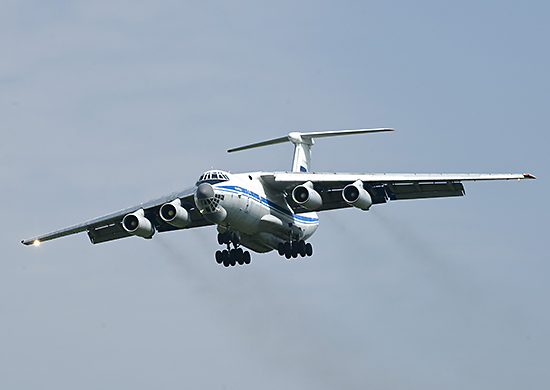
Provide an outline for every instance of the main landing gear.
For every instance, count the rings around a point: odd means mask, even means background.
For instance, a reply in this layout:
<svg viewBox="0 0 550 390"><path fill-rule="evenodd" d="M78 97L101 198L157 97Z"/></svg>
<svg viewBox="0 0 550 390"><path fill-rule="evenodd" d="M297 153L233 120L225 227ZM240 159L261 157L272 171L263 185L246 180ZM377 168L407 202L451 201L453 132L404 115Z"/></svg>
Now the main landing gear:
<svg viewBox="0 0 550 390"><path fill-rule="evenodd" d="M300 241L296 241L281 243L278 244L278 251L279 255L284 256L288 259L298 257L299 254L301 257L310 256L313 254L313 249L311 244L307 243L303 240L298 240Z"/></svg>
<svg viewBox="0 0 550 390"><path fill-rule="evenodd" d="M250 264L251 260L251 257L249 252L239 248L240 240L240 236L238 232L234 231L226 231L218 234L218 243L221 245L227 245L227 249L216 251L215 257L218 264L222 264L226 267L238 265ZM234 249L230 248L233 243Z"/></svg>

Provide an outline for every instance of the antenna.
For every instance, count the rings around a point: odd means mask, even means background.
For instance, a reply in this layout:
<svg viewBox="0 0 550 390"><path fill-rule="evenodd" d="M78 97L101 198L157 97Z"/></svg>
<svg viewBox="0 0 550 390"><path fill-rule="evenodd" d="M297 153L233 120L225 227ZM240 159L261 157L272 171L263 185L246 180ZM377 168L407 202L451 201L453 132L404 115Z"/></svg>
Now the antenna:
<svg viewBox="0 0 550 390"><path fill-rule="evenodd" d="M292 168L292 172L307 172L310 170L311 160L311 148L314 144L314 138L319 138L337 136L370 133L394 131L394 129L388 128L378 128L374 129L340 130L333 131L311 132L291 132L286 136L231 149L226 152L230 153L255 148L270 145L286 142L292 142L295 146Z"/></svg>

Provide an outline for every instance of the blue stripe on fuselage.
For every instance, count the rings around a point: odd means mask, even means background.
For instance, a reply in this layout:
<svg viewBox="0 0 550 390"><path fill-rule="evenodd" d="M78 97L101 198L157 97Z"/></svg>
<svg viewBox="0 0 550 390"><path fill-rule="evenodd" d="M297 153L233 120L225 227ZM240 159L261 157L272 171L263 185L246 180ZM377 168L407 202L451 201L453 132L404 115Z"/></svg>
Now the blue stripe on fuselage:
<svg viewBox="0 0 550 390"><path fill-rule="evenodd" d="M215 186L215 189L220 189L224 190L228 192L247 195L252 199L265 206L269 208L284 214L289 217L291 217L303 223L307 223L311 224L318 223L319 219L315 218L308 217L290 212L290 211L267 199L254 192L242 187L238 186L231 186L225 185L223 186Z"/></svg>

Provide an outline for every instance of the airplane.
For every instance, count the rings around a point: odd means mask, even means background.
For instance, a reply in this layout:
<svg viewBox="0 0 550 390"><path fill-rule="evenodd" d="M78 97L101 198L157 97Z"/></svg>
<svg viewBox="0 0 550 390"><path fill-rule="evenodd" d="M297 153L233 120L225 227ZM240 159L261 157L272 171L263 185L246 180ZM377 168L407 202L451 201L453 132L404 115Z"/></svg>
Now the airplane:
<svg viewBox="0 0 550 390"><path fill-rule="evenodd" d="M319 173L311 171L311 150L316 138L394 131L390 128L343 130L314 132L292 132L285 136L228 150L229 153L286 142L294 143L294 153L291 171L232 173L221 170L209 170L203 173L192 187L144 203L50 233L20 241L26 245L38 245L42 242L85 231L93 245L134 235L150 240L156 233L213 225L217 225L217 241L226 249L215 251L216 262L226 267L251 263L251 254L242 247L258 253L265 253L274 250L288 259L313 255L313 247L307 240L314 234L319 224L318 211L353 207L365 211L376 205L398 200L464 196L463 181L536 179L532 174L426 174L358 173Z"/></svg>

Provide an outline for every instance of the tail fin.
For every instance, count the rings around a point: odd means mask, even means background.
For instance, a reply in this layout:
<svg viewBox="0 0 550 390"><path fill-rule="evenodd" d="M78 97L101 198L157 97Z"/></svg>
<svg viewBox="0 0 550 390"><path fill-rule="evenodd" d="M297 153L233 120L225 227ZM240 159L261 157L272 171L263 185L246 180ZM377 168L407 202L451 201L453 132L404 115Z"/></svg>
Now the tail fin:
<svg viewBox="0 0 550 390"><path fill-rule="evenodd" d="M394 131L394 129L388 128L379 128L375 129L342 130L334 131L312 132L301 133L297 132L290 133L286 136L270 140L252 144L227 150L229 153L264 146L286 142L292 142L295 146L292 168L292 172L309 172L311 164L311 147L313 146L314 142L313 138L318 138L336 136L379 132Z"/></svg>

